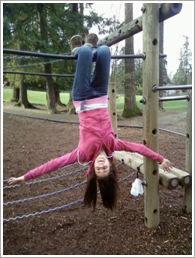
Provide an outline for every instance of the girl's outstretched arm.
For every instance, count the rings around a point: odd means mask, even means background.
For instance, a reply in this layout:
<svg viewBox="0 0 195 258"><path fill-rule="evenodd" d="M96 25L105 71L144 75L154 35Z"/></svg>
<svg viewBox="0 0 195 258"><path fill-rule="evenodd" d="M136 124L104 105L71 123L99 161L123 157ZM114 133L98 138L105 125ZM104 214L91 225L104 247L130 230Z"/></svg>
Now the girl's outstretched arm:
<svg viewBox="0 0 195 258"><path fill-rule="evenodd" d="M23 185L25 182L30 180L41 176L47 173L49 173L55 171L60 168L67 165L75 163L77 160L77 149L65 155L49 161L42 165L36 168L31 170L22 176L18 177L19 178L12 177L8 180L8 184L11 185L18 184Z"/></svg>
<svg viewBox="0 0 195 258"><path fill-rule="evenodd" d="M115 150L120 151L135 152L136 152L142 155L152 159L152 160L159 161L157 162L162 163L164 159L164 157L142 144L141 144L130 142L119 140L117 140L115 146Z"/></svg>
<svg viewBox="0 0 195 258"><path fill-rule="evenodd" d="M24 176L21 176L17 178L13 177L12 177L8 180L8 184L11 185L19 184L21 186L25 183L25 179Z"/></svg>
<svg viewBox="0 0 195 258"><path fill-rule="evenodd" d="M171 172L171 170L173 166L171 162L167 159L164 158L162 164L161 162L164 171Z"/></svg>
<svg viewBox="0 0 195 258"><path fill-rule="evenodd" d="M118 140L116 141L115 150L121 150L133 152L136 152L142 155L150 158L153 160L157 161L162 164L164 171L171 172L172 166L173 166L171 162L167 159L164 158L164 157L150 149L144 145L142 144L135 143Z"/></svg>

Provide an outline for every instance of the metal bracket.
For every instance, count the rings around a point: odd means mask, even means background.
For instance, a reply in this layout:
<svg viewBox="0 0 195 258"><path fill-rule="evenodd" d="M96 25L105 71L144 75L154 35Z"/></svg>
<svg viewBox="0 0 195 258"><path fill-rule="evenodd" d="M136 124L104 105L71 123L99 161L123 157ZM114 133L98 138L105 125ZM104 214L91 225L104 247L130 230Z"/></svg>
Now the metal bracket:
<svg viewBox="0 0 195 258"><path fill-rule="evenodd" d="M144 163L140 164L137 168L137 179L138 177L138 173L140 173L140 168L143 164Z"/></svg>
<svg viewBox="0 0 195 258"><path fill-rule="evenodd" d="M190 95L187 95L186 97L187 101L190 101L191 98Z"/></svg>
<svg viewBox="0 0 195 258"><path fill-rule="evenodd" d="M145 186L147 186L147 181L144 179L141 184Z"/></svg>
<svg viewBox="0 0 195 258"><path fill-rule="evenodd" d="M146 99L143 97L140 101L140 103L145 104L146 104Z"/></svg>
<svg viewBox="0 0 195 258"><path fill-rule="evenodd" d="M143 5L141 9L142 12L144 13L146 9L147 8Z"/></svg>

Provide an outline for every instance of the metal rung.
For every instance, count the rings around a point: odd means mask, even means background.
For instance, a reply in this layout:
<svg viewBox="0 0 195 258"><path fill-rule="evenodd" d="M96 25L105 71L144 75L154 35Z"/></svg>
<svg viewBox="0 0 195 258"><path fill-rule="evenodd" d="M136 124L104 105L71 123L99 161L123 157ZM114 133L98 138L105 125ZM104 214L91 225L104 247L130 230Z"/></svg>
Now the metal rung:
<svg viewBox="0 0 195 258"><path fill-rule="evenodd" d="M164 90L162 91L167 90L183 90L192 89L192 85L181 85L167 86L155 86L157 85L153 86L153 92L157 92L158 90L160 91Z"/></svg>
<svg viewBox="0 0 195 258"><path fill-rule="evenodd" d="M168 101L183 100L188 100L189 102L190 98L190 95L186 95L188 96L183 96L171 97L165 98L167 97L161 98L159 98L159 101Z"/></svg>

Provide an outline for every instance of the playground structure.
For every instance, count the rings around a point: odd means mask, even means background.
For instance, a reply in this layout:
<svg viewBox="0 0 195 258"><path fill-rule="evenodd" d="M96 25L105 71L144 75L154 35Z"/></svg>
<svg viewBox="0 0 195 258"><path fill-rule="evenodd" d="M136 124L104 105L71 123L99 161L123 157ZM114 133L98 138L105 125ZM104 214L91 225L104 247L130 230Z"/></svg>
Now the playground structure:
<svg viewBox="0 0 195 258"><path fill-rule="evenodd" d="M145 4L145 5L142 9L143 15L137 19L123 26L120 30L113 33L98 42L98 46L105 44L110 46L143 30L143 45L144 47L142 55L116 56L118 57L112 56L112 58L143 58L143 114L143 143L148 147L158 152L158 92L159 88L155 88L159 80L159 58L164 56L159 54L159 47L158 43L159 35L159 23L179 13L182 7L182 4L173 4L167 3L160 5L156 3ZM191 212L192 206L192 189L191 185L192 163L192 121L191 96L189 92L188 99L188 103L186 153L186 172L173 168L174 175L164 173L160 167L160 171L157 163L147 158L142 159L142 157L138 155L128 155L127 159L125 152L116 153L114 158L124 161L125 164L130 166L136 170L144 160L144 166L140 168L140 172L144 174L145 184L144 202L145 206L145 224L148 228L152 228L158 226L160 221L159 217L160 213L159 208L159 192L158 194L159 177L160 175L160 182L169 189L174 189L179 184L185 187L185 203L186 211ZM109 88L109 104L109 111L111 115L111 119L116 138L117 136L117 119L115 107L116 107L116 91L113 84ZM4 49L4 53L24 55L29 55L43 57L67 59L76 59L72 56L56 55ZM50 74L45 74L42 76L57 76ZM190 84L187 89L191 89ZM59 75L63 77L67 75Z"/></svg>
<svg viewBox="0 0 195 258"><path fill-rule="evenodd" d="M156 87L159 83L159 23L172 16L179 13L182 7L182 4L162 4L159 9L159 4L155 3L148 3L142 7L143 16L124 26L119 33L124 35L118 35L117 39L112 39L116 33L114 33L107 38L109 46L110 45L119 41L119 38L123 40L127 36L131 36L143 29L143 52L146 56L143 62L143 98L141 102L143 103L143 144L155 151L158 152L158 105L159 101L172 100L171 98L159 99L158 94L160 87ZM184 99L188 99L187 129L186 152L186 172L173 169L173 175L165 173L162 173L162 169L160 169L160 180L163 185L170 189L176 187L179 183L185 187L185 198L184 205L187 212L192 212L192 189L191 185L192 165L192 114L192 104L190 92L189 95ZM159 200L159 193L158 189L159 179L159 168L157 163L146 157L144 157L144 166L141 170L144 175L145 185L144 201L145 215L145 225L149 228L153 228L159 225L160 221ZM143 162L141 157L137 156L115 153L115 158L119 160L123 160L125 164L130 166L135 169ZM182 88L192 89L191 84ZM112 128L118 128L115 124ZM117 112L113 111L113 115ZM112 119L113 122L117 120ZM176 176L180 178L177 180ZM176 85L175 88L179 88Z"/></svg>

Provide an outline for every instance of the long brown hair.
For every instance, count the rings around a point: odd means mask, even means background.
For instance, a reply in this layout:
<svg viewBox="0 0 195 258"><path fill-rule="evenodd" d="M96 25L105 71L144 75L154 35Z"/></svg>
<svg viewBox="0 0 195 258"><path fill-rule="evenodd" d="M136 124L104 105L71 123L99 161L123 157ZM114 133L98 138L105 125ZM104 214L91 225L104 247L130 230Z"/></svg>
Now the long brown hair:
<svg viewBox="0 0 195 258"><path fill-rule="evenodd" d="M102 178L99 178L96 176L94 166L92 168L90 172L84 197L84 205L89 207L92 205L95 210L97 199L97 184L98 184L102 199L104 207L113 210L114 207L116 207L117 199L117 194L119 187L118 188L117 172L114 164L110 164L110 170L109 175Z"/></svg>

